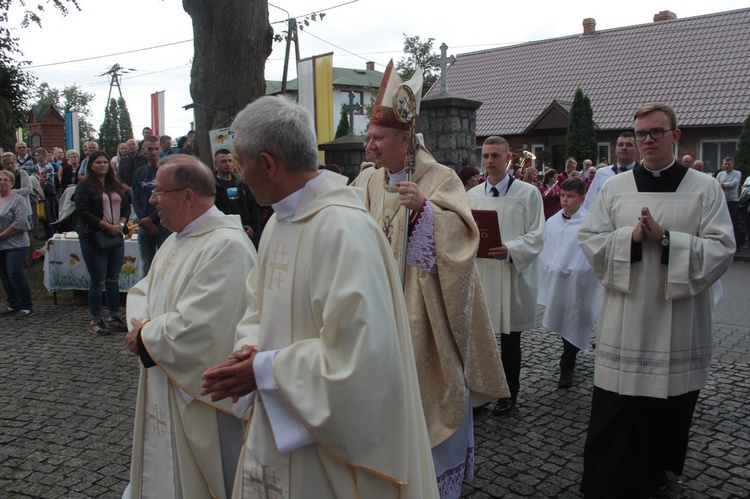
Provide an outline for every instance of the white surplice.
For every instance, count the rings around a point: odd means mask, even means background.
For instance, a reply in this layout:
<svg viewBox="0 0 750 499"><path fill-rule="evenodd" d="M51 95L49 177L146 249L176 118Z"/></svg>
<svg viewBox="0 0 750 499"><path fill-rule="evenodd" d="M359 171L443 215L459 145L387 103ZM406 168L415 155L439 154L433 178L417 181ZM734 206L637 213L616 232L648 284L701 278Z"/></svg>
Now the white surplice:
<svg viewBox="0 0 750 499"><path fill-rule="evenodd" d="M604 289L598 321L594 386L622 395L666 398L701 389L705 384L712 354L713 319L711 287L731 265L734 249L732 225L721 188L713 178L689 168L675 193L638 192L633 171L617 175L606 182L579 230L579 243ZM661 264L662 246L648 241L642 244L642 259L631 263L631 235L644 207L648 207L654 219L670 233L668 265Z"/></svg>
<svg viewBox="0 0 750 499"><path fill-rule="evenodd" d="M581 207L571 218L565 220L562 209L546 221L547 237L539 259L541 267L538 298L538 303L546 307L541 324L546 328L555 332L583 351L588 351L592 331L597 318L602 288L578 243L578 232L587 211Z"/></svg>
<svg viewBox="0 0 750 499"><path fill-rule="evenodd" d="M487 197L484 182L466 192L472 209L497 211L502 242L507 248L511 259L502 261L493 259L477 258L476 263L481 277L483 289L495 332L507 334L513 331L525 331L535 326L539 271L539 263L538 256L543 247L546 234L541 194L538 189L527 183L513 179L502 197Z"/></svg>

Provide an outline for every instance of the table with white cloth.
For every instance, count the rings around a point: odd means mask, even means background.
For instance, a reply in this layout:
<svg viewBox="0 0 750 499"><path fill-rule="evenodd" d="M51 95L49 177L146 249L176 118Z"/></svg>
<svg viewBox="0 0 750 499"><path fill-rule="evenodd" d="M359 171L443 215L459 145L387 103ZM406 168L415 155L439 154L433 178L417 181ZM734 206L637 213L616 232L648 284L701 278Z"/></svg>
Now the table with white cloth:
<svg viewBox="0 0 750 499"><path fill-rule="evenodd" d="M48 241L47 251L44 261L44 284L48 291L55 293L61 290L89 290L90 277L81 253L79 239L53 238ZM119 278L119 292L126 292L137 283L142 272L142 268L137 240L124 240L125 254Z"/></svg>

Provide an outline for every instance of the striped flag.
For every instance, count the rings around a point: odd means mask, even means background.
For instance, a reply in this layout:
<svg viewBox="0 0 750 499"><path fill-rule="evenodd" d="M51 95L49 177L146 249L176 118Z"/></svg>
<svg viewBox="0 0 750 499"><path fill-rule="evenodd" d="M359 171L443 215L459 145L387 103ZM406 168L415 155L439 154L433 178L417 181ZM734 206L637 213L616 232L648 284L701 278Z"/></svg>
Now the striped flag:
<svg viewBox="0 0 750 499"><path fill-rule="evenodd" d="M151 95L151 127L153 135L157 136L165 134L165 91L157 91Z"/></svg>

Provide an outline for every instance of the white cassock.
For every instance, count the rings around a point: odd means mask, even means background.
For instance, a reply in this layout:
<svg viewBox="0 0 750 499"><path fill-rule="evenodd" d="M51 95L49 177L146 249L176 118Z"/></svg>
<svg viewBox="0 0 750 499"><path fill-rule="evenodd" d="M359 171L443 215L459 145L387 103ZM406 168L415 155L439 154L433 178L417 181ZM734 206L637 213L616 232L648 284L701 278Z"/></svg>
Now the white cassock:
<svg viewBox="0 0 750 499"><path fill-rule="evenodd" d="M235 405L250 421L235 483L234 498L429 498L438 496L428 436L420 396L408 322L398 271L383 233L363 206L356 190L346 187L346 177L323 171L301 189L273 206L275 213L264 230L258 265L247 280L248 311L237 329L237 346L258 345L254 368L258 389ZM246 413L242 402L252 403Z"/></svg>
<svg viewBox="0 0 750 499"><path fill-rule="evenodd" d="M541 267L538 298L538 303L546 307L541 324L546 328L555 332L583 351L588 351L591 334L596 321L602 288L578 243L578 232L587 211L581 207L570 219L564 219L562 209L546 221L547 238L539 258Z"/></svg>
<svg viewBox="0 0 750 499"><path fill-rule="evenodd" d="M705 384L712 353L713 319L711 287L731 264L734 248L732 227L721 186L711 177L689 168L675 192L638 192L632 171L614 177L606 182L579 230L579 242L604 289L598 324L594 386L622 395L666 398L701 389ZM668 265L661 264L662 246L644 241L641 261L631 262L631 241L642 207L648 207L654 219L670 233Z"/></svg>
<svg viewBox="0 0 750 499"><path fill-rule="evenodd" d="M247 308L240 298L246 278L256 261L256 251L244 231L238 216L224 215L214 207L179 233L171 234L157 253L148 275L129 291L127 303L128 319L149 320L142 329L143 344L156 366L148 368L141 367L136 408L130 484L124 497L184 498L227 497L230 491L240 445L231 443L242 441L242 422L231 414L231 402L214 403L207 397L201 397L203 371L227 359L233 350L235 329Z"/></svg>
<svg viewBox="0 0 750 499"><path fill-rule="evenodd" d="M512 178L504 197L487 197L484 182L466 192L472 209L497 211L502 242L507 248L512 261L480 258L475 259L495 332L507 334L513 331L523 331L535 327L539 271L538 256L542 249L546 235L544 214L541 195L538 189L529 184Z"/></svg>

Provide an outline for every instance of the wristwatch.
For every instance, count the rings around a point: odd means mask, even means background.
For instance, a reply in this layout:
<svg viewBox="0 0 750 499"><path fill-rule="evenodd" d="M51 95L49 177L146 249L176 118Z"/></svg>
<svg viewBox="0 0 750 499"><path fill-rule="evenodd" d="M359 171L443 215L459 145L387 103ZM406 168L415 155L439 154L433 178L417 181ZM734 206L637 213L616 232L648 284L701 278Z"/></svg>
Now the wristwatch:
<svg viewBox="0 0 750 499"><path fill-rule="evenodd" d="M669 231L665 231L660 241L660 244L664 247L668 247L670 244L670 238Z"/></svg>
<svg viewBox="0 0 750 499"><path fill-rule="evenodd" d="M119 223L120 227L124 229L126 225L124 224L126 223L120 222Z"/></svg>

